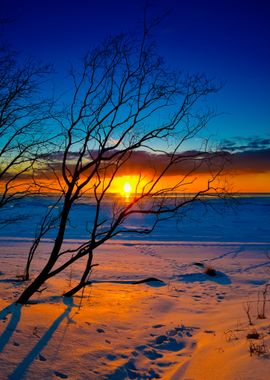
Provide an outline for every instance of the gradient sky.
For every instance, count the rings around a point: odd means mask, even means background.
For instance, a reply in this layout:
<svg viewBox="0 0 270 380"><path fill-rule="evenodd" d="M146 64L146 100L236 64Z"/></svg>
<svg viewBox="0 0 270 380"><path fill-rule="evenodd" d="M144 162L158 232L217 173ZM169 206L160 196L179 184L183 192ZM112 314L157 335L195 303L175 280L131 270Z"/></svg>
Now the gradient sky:
<svg viewBox="0 0 270 380"><path fill-rule="evenodd" d="M212 136L212 139L231 152L270 149L270 29L269 25L270 15L270 2L263 0L177 0L153 0L150 15L160 15L169 12L157 31L156 38L159 51L171 67L192 72L202 72L225 83L223 89L209 100L221 115L211 121L206 133ZM59 88L64 87L69 62L76 62L89 48L94 47L106 36L124 31L132 31L137 29L145 1L137 0L1 0L0 9L3 17L10 17L15 21L5 26L5 38L18 50L27 55L35 56L55 65L60 80L56 84Z"/></svg>

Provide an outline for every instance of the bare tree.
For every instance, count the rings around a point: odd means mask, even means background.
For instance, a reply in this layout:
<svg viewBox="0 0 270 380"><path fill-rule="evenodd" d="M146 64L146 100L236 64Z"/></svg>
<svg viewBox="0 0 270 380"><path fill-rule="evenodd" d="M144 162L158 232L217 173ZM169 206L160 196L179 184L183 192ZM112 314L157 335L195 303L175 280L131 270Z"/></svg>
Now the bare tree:
<svg viewBox="0 0 270 380"><path fill-rule="evenodd" d="M45 137L42 127L49 118L50 105L48 101L40 98L39 92L47 74L52 72L52 67L41 63L33 59L29 59L23 62L8 46L3 43L0 47L0 209L15 199L20 199L36 191L33 180L31 182L31 176L40 154L49 148L44 146L50 141L50 135L48 129ZM11 218L5 218L0 221L0 225L5 225L13 221Z"/></svg>
<svg viewBox="0 0 270 380"><path fill-rule="evenodd" d="M22 276L22 280L27 281L30 279L30 267L38 247L43 237L45 237L47 233L51 230L55 228L55 226L58 222L60 217L58 213L56 215L54 212L57 207L57 206L61 200L61 197L56 200L56 201L45 213L41 220L41 222L37 227L36 233L28 253L27 261L25 266L24 273Z"/></svg>
<svg viewBox="0 0 270 380"><path fill-rule="evenodd" d="M149 234L160 222L176 216L180 211L205 195L215 192L219 195L223 192L216 181L222 169L221 160L218 155L195 150L183 153L184 145L199 133L213 115L211 111L206 110L202 105L201 99L218 90L218 86L203 75L195 75L181 74L170 71L158 55L150 35L150 28L145 27L143 35L140 40L124 35L109 38L99 47L84 57L82 71L71 70L74 89L71 101L64 117L54 119L62 128L65 143L65 149L52 156L49 167L55 178L55 184L60 190L62 199L60 217L53 246L47 262L35 279L23 292L16 302L25 303L38 290L45 281L61 272L76 261L85 258L85 269L78 284L64 295L71 296L88 284L89 275L93 266L93 254L96 248L121 233L134 233ZM70 213L76 202L83 196L89 196L95 207L95 215L90 224L88 240L71 250L64 250L63 244ZM122 202L110 201L109 194L115 181L138 156L142 150L153 161L148 163L148 169L137 169L136 182L132 194ZM207 182L195 194L178 197L171 197L171 193L187 194L197 175L206 170L210 173ZM151 217L149 226L135 231L127 227L126 221L135 214L143 214ZM182 172L174 177L174 183L164 184L163 179L175 169L180 167L184 168Z"/></svg>

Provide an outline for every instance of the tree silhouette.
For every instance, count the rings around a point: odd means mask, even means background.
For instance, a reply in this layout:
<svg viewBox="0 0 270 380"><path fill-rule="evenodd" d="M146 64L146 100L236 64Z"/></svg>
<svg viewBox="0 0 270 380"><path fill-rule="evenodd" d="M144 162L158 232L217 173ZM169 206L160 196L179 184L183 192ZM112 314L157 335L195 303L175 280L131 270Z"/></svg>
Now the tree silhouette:
<svg viewBox="0 0 270 380"><path fill-rule="evenodd" d="M61 272L76 261L84 258L85 266L79 283L64 295L70 297L89 283L89 275L93 266L93 254L96 248L119 234L128 233L150 234L157 224L175 216L188 205L208 194L215 192L220 195L223 189L217 186L216 180L222 169L220 155L195 150L183 153L185 143L195 137L213 116L212 112L202 107L201 100L220 89L217 85L203 75L193 75L177 73L169 70L157 52L151 37L151 28L145 27L141 39L123 34L108 38L105 42L84 57L81 71L70 69L74 89L71 101L62 115L54 118L55 124L60 126L64 140L64 148L52 155L47 168L54 176L55 182L51 187L60 191L59 216L54 243L47 262L38 275L23 292L16 302L25 303L38 290L45 281ZM95 206L94 218L89 222L89 237L86 242L78 244L74 249L65 250L63 246L66 230L72 209L78 200L88 195ZM134 161L141 151L155 159L147 164L150 169L147 174L143 167L136 174L136 184L131 194L124 202L113 200L109 197L110 191L118 176L127 170L130 163ZM193 195L171 197L172 193L188 194L190 186L204 167L210 172L208 182ZM148 226L134 231L126 225L127 219L136 214L148 215L151 219ZM175 177L174 183L164 184L163 180L175 167L183 167L185 172Z"/></svg>
<svg viewBox="0 0 270 380"><path fill-rule="evenodd" d="M46 76L52 72L52 67L41 63L33 59L29 59L23 62L18 60L18 55L9 48L6 44L2 43L0 47L0 209L7 205L9 202L20 199L37 191L34 186L34 182L29 179L38 160L41 153L48 150L48 144L51 140L48 128L45 136L42 126L49 117L50 104L44 98L39 100L39 91ZM15 221L11 218L6 218L0 220L2 226Z"/></svg>

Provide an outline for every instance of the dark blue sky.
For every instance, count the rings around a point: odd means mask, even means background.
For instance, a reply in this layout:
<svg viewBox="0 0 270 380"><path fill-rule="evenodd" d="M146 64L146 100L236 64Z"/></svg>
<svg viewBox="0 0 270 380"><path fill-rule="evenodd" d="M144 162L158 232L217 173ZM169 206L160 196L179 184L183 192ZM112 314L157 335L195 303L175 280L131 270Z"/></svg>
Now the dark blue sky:
<svg viewBox="0 0 270 380"><path fill-rule="evenodd" d="M151 15L158 15L170 11L156 33L156 38L159 51L166 59L170 66L192 72L203 72L224 82L225 86L219 93L211 98L211 103L223 114L211 122L208 131L217 140L232 140L239 135L239 144L244 145L270 137L270 2L263 0L157 0L152 2ZM93 47L110 33L135 30L141 17L144 1L134 0L0 0L0 11L3 16L11 16L15 21L5 27L5 36L15 48L27 55L33 55L54 64L60 76L64 79L69 62L78 60L89 48Z"/></svg>

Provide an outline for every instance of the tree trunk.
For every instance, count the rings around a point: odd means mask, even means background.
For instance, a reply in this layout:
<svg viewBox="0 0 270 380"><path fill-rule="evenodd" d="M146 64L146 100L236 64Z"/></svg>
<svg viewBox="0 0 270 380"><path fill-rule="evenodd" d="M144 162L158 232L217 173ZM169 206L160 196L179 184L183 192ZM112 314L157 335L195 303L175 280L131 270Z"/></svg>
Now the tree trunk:
<svg viewBox="0 0 270 380"><path fill-rule="evenodd" d="M36 249L37 249L40 242L40 238L39 237L35 239L32 245L28 254L27 262L26 265L23 279L25 280L23 281L28 281L30 277L30 266L34 256Z"/></svg>
<svg viewBox="0 0 270 380"><path fill-rule="evenodd" d="M78 285L77 285L73 288L65 293L64 294L65 297L71 297L84 287L87 285L88 285L92 282L87 281L87 278L91 270L92 266L93 253L94 252L90 251L88 257L86 267L84 272Z"/></svg>
<svg viewBox="0 0 270 380"><path fill-rule="evenodd" d="M92 283L89 281L83 281L85 282L80 281L80 283L76 286L70 290L68 292L64 293L64 297L71 297L76 294L76 293L87 285L89 285Z"/></svg>
<svg viewBox="0 0 270 380"><path fill-rule="evenodd" d="M16 303L21 304L26 304L33 294L38 291L38 290L41 286L49 277L49 273L55 263L55 261L49 260L47 264L40 273L26 289L25 289L16 302Z"/></svg>
<svg viewBox="0 0 270 380"><path fill-rule="evenodd" d="M26 304L33 294L38 291L41 286L47 279L51 277L49 274L56 262L62 245L67 221L71 205L70 200L70 195L72 191L72 187L71 187L66 197L62 212L61 222L60 223L57 236L55 240L54 246L47 263L40 273L30 285L25 289L16 302L20 304Z"/></svg>
<svg viewBox="0 0 270 380"><path fill-rule="evenodd" d="M40 287L46 280L46 275L43 276L39 275L23 292L17 300L16 303L21 304L26 304L35 292L37 292Z"/></svg>
<svg viewBox="0 0 270 380"><path fill-rule="evenodd" d="M30 277L30 272L29 274L30 270L30 262L28 258L24 273L23 278L24 281L28 281Z"/></svg>

